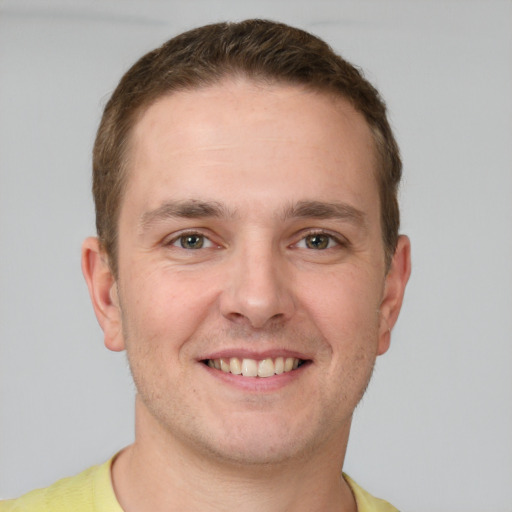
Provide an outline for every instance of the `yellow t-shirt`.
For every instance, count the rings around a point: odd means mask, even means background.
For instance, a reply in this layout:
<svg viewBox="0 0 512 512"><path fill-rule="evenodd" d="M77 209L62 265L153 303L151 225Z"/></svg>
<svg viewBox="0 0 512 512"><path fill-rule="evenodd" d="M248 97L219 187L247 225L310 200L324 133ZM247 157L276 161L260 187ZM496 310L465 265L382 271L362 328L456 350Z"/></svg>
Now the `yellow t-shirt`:
<svg viewBox="0 0 512 512"><path fill-rule="evenodd" d="M123 512L116 498L111 481L112 459L101 465L92 467L73 477L61 479L49 487L32 491L17 499L0 501L0 512ZM398 512L396 508L385 501L373 497L358 485L346 475L343 475L351 488L356 500L358 512Z"/></svg>
<svg viewBox="0 0 512 512"><path fill-rule="evenodd" d="M101 465L94 466L73 477L63 478L47 488L34 490L16 499L4 501L0 501L0 512L123 512L117 500L113 489L110 472L112 459Z"/></svg>

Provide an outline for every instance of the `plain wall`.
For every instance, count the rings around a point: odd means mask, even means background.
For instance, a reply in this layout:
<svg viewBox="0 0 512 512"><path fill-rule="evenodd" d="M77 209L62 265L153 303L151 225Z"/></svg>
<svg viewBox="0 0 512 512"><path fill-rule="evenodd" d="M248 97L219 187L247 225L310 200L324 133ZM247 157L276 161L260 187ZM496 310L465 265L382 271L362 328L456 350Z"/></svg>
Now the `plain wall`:
<svg viewBox="0 0 512 512"><path fill-rule="evenodd" d="M512 3L508 1L327 1L323 0L255 1L37 1L3 0L0 11L0 497L12 497L105 460L133 439L133 387L124 355L106 351L80 271L80 241L94 232L93 206L90 191L90 153L101 110L120 77L139 56L183 30L209 22L250 17L278 19L304 28L326 39L340 53L363 68L385 97L403 155L405 176L401 196L403 228L413 243L413 272L400 320L394 331L391 350L378 361L374 379L355 416L345 470L362 485L408 512L511 512L512 492Z"/></svg>

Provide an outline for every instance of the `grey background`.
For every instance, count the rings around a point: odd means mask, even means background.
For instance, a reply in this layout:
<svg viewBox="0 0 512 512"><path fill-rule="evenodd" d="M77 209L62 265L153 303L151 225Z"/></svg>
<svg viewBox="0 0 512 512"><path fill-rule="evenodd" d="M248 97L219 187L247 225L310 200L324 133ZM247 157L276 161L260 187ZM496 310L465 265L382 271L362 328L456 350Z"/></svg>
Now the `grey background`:
<svg viewBox="0 0 512 512"><path fill-rule="evenodd" d="M180 31L207 22L256 16L277 19L306 28L329 41L339 52L362 67L387 100L406 168L402 192L403 228L413 242L413 272L400 321L394 331L391 351L378 361L374 379L355 416L345 470L373 493L385 497L403 511L432 512L512 512L512 41L512 3L508 1L401 1L397 0L317 1L200 1L5 1L0 2L0 497L11 497L107 459L133 438L133 388L124 356L105 350L79 269L81 239L93 233L93 207L90 195L90 150L102 107L124 71L135 59Z"/></svg>

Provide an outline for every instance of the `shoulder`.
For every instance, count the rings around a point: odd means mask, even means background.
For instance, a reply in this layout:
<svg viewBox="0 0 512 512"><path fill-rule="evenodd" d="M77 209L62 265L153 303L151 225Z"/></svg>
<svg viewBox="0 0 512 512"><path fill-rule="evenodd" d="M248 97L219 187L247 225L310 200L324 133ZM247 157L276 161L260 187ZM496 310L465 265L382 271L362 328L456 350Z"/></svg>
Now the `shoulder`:
<svg viewBox="0 0 512 512"><path fill-rule="evenodd" d="M396 508L386 501L374 497L356 483L347 475L343 474L346 481L349 485L355 498L357 506L358 512L399 512Z"/></svg>
<svg viewBox="0 0 512 512"><path fill-rule="evenodd" d="M92 467L75 476L64 478L46 488L34 490L16 499L4 501L0 501L0 512L61 512L73 510L73 512L94 512L101 509L110 512L122 512L115 497L111 482L110 474L111 460L103 464Z"/></svg>

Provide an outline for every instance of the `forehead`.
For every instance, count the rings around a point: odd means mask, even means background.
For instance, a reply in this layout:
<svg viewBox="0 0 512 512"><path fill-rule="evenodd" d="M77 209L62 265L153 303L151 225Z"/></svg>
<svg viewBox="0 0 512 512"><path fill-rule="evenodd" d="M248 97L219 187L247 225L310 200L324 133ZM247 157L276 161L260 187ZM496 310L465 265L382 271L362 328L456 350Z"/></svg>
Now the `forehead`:
<svg viewBox="0 0 512 512"><path fill-rule="evenodd" d="M299 200L323 186L324 193L338 193L330 185L336 183L341 188L359 195L365 187L376 193L375 167L376 163L372 134L363 116L356 111L348 101L340 97L291 85L256 83L246 79L230 79L218 84L198 89L175 92L157 100L140 116L133 130L130 147L127 191L134 188L152 190L146 207L157 207L158 203L167 199L164 195L181 193L192 197L199 192L221 195L227 191L226 187L236 190L239 197L250 196L255 199L259 189L264 196L270 194L273 184L277 188L284 183L295 184L284 195L283 200Z"/></svg>

